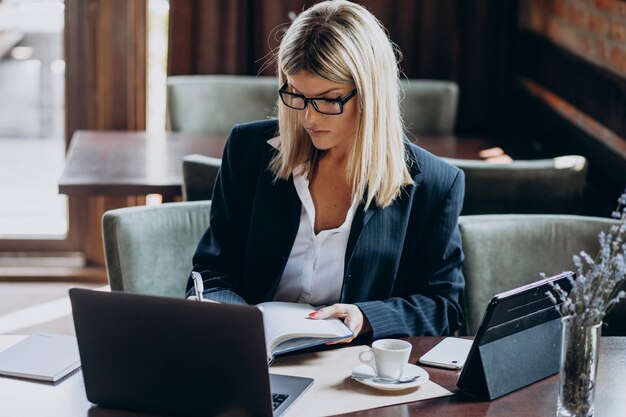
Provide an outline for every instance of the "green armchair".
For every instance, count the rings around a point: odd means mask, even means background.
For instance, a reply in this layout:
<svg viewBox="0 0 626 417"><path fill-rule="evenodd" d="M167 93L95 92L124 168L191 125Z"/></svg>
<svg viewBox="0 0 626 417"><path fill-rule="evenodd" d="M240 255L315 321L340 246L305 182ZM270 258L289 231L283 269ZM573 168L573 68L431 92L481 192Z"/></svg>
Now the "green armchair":
<svg viewBox="0 0 626 417"><path fill-rule="evenodd" d="M202 234L209 226L210 202L184 202L180 203L168 203L158 206L141 206L124 208L108 211L103 215L103 234L106 263L109 281L112 290L175 297L182 297L192 265L192 257Z"/></svg>
<svg viewBox="0 0 626 417"><path fill-rule="evenodd" d="M212 194L217 175L221 166L221 159L197 154L194 154L183 157L182 166L182 192L183 200L188 201L211 200Z"/></svg>
<svg viewBox="0 0 626 417"><path fill-rule="evenodd" d="M407 130L415 134L434 135L452 134L456 120L459 94L459 87L455 82L439 80L413 79L406 79L401 81L402 90L401 109Z"/></svg>
<svg viewBox="0 0 626 417"><path fill-rule="evenodd" d="M442 158L465 172L465 197L462 215L487 214L531 214L581 214L582 197L586 182L588 163L584 156L570 155L550 159L532 160L519 160L508 163L490 163L480 160L470 160Z"/></svg>
<svg viewBox="0 0 626 417"><path fill-rule="evenodd" d="M466 316L466 332L470 335L475 334L487 304L493 295L536 281L540 278L539 273L544 272L549 276L573 269L572 255L578 254L582 249L594 257L598 250L598 233L609 229L611 225L618 223L612 219L569 215L478 215L474 216L461 216L459 222L465 259L463 270L466 282L465 306ZM621 303L607 318L608 326L602 330L604 334L619 334L626 335L626 303Z"/></svg>
<svg viewBox="0 0 626 417"><path fill-rule="evenodd" d="M228 133L235 124L258 120L274 116L278 97L278 82L276 77L260 76L212 75L194 75L190 76L169 76L167 82L167 108L171 130L191 133L218 134Z"/></svg>

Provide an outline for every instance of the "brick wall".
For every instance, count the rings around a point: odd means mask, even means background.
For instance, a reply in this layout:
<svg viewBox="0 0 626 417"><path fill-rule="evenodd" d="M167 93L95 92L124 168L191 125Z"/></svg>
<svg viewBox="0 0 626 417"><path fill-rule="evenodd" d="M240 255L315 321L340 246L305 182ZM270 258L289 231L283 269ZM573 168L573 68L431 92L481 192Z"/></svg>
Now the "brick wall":
<svg viewBox="0 0 626 417"><path fill-rule="evenodd" d="M626 77L626 0L520 0L520 26L543 35L556 43L587 60L612 72L622 77Z"/></svg>
<svg viewBox="0 0 626 417"><path fill-rule="evenodd" d="M593 67L605 69L610 74L616 75L618 79L626 80L626 0L520 0L519 26L523 29L539 35L586 61ZM543 102L564 118L603 145L611 152L620 156L622 167L626 164L626 138L621 128L619 132L611 130L611 126L603 124L541 84L522 76L521 86L526 92ZM617 88L611 106L622 106L625 99L623 88ZM605 114L621 116L620 109L610 107ZM598 98L590 94L589 100L594 101ZM616 127L624 124L611 123ZM571 88L581 87L573 84ZM589 89L589 82L584 88ZM604 120L614 120L609 117ZM584 73L577 76L584 77Z"/></svg>

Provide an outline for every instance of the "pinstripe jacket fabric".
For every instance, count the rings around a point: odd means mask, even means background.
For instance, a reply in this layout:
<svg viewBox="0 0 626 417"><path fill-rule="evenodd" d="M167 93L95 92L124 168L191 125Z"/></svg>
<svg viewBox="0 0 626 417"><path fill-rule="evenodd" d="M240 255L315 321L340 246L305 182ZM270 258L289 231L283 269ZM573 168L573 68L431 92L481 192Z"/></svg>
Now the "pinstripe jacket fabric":
<svg viewBox="0 0 626 417"><path fill-rule="evenodd" d="M340 297L340 303L357 304L373 328L373 339L414 335L438 335L449 334L461 326L463 319L461 303L464 281L461 270L463 256L457 220L462 207L464 188L463 172L407 141L408 156L407 163L415 185L406 187L394 203L382 210L373 204L366 210L360 205L353 220L345 257L344 279ZM214 189L209 228L202 237L193 259L194 269L202 274L205 285L204 297L218 301L255 304L273 300L299 226L301 207L292 179L275 181L267 168L275 149L266 142L277 134L277 121L270 120L234 126L224 151L221 170ZM186 288L189 295L193 286L190 279Z"/></svg>

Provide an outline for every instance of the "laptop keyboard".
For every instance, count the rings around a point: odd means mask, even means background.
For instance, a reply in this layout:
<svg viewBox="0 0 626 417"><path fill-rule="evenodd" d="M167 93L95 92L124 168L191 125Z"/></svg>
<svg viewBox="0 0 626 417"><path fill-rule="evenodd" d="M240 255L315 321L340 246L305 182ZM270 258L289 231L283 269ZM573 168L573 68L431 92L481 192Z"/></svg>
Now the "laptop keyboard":
<svg viewBox="0 0 626 417"><path fill-rule="evenodd" d="M288 394L284 394L272 393L272 400L273 410L276 410L289 396Z"/></svg>

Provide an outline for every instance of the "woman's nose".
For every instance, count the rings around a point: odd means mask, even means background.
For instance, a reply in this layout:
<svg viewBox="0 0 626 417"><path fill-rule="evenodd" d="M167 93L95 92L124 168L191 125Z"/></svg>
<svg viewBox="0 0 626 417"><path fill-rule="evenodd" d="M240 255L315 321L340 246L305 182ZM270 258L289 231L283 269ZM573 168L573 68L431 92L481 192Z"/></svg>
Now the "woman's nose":
<svg viewBox="0 0 626 417"><path fill-rule="evenodd" d="M312 122L316 120L320 115L320 113L316 111L311 103L308 103L307 107L303 110L304 114L304 119L308 122Z"/></svg>

